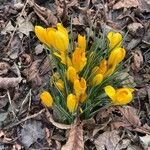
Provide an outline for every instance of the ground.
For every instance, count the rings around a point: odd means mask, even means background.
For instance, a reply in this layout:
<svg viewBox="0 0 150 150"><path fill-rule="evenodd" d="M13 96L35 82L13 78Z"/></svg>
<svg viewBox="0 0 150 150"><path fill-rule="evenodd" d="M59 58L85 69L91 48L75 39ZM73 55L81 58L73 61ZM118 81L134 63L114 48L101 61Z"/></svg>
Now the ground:
<svg viewBox="0 0 150 150"><path fill-rule="evenodd" d="M4 150L37 149L44 150L48 149L79 150L83 149L90 150L94 149L103 150L110 150L114 149L119 150L124 149L131 150L135 149L140 150L148 150L150 146L150 59L150 0L84 0L80 1L74 0L70 1L52 0L26 0L0 0L0 59L0 149ZM135 89L134 98L133 102L125 107L117 106L106 109L100 110L96 116L88 120L84 120L81 124L78 119L73 126L61 124L54 121L51 113L44 108L40 103L39 94L43 89L48 89L50 75L55 66L53 62L48 59L43 46L34 34L34 25L41 25L45 27L55 26L57 22L62 22L65 27L69 28L72 22L74 36L76 39L78 33L86 34L90 31L104 31L117 31L126 36L124 46L127 51L126 62L125 66L127 71L120 76L128 76L128 81L130 81Z"/></svg>

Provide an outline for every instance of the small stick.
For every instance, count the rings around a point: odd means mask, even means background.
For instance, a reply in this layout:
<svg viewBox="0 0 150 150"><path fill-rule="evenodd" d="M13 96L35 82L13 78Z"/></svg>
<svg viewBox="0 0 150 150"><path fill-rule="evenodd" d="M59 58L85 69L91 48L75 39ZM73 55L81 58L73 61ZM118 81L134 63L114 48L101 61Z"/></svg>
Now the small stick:
<svg viewBox="0 0 150 150"><path fill-rule="evenodd" d="M43 109L37 113L30 116L28 116L20 121L11 125L7 127L4 127L4 130L6 130L10 128L12 128L30 119L32 119L40 115L44 112L45 112L45 109Z"/></svg>

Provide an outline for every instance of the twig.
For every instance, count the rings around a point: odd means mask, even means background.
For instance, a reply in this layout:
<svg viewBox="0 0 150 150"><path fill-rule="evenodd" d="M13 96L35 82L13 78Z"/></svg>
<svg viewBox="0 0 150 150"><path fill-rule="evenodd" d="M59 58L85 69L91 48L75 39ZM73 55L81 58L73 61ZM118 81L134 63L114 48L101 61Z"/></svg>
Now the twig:
<svg viewBox="0 0 150 150"><path fill-rule="evenodd" d="M20 121L9 126L2 128L5 130L10 129L8 128L12 128L30 119L32 119L38 116L39 115L41 115L45 110L46 109L42 109L41 111L37 113L30 116L28 116Z"/></svg>
<svg viewBox="0 0 150 150"><path fill-rule="evenodd" d="M13 116L16 118L17 118L15 112L14 113L14 108L12 104L11 98L8 90L7 93L7 94L10 105L12 109Z"/></svg>

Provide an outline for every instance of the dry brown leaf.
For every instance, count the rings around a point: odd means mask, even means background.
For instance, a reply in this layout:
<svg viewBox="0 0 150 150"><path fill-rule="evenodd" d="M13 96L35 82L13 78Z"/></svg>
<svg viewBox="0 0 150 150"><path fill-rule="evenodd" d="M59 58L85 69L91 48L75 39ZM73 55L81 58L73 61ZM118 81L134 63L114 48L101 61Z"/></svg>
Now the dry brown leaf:
<svg viewBox="0 0 150 150"><path fill-rule="evenodd" d="M0 88L5 89L6 89L18 86L19 82L20 83L22 79L21 77L15 77L17 78L14 77L10 78L6 77L2 78L4 77L0 77Z"/></svg>
<svg viewBox="0 0 150 150"><path fill-rule="evenodd" d="M15 27L12 25L11 21L9 21L5 28L1 31L1 34L12 33L10 32L14 31Z"/></svg>
<svg viewBox="0 0 150 150"><path fill-rule="evenodd" d="M56 17L51 10L46 8L42 7L35 3L31 3L29 4L33 6L35 12L44 23L48 26L51 24L54 25L58 24L57 23L57 18Z"/></svg>
<svg viewBox="0 0 150 150"><path fill-rule="evenodd" d="M143 58L142 52L139 50L135 51L133 54L132 52L133 58L133 63L131 65L132 69L136 71L139 71L144 61Z"/></svg>
<svg viewBox="0 0 150 150"><path fill-rule="evenodd" d="M99 136L94 142L97 149L98 150L107 150L105 149L110 150L115 150L113 149L118 150L119 150L117 147L120 140L120 138L118 134L119 134L119 131L115 130L111 131L107 131L102 134L99 135Z"/></svg>
<svg viewBox="0 0 150 150"><path fill-rule="evenodd" d="M4 62L0 62L0 75L3 75L7 74L8 70L10 69L10 65L8 63Z"/></svg>
<svg viewBox="0 0 150 150"><path fill-rule="evenodd" d="M60 149L63 150L84 150L83 134L83 132L82 125L77 121L72 127L69 133L69 137L67 143Z"/></svg>
<svg viewBox="0 0 150 150"><path fill-rule="evenodd" d="M27 80L32 83L32 86L35 87L40 86L42 84L42 80L40 76L39 75L39 64L41 61L42 60L37 60L35 61L34 61L30 67L26 69L24 69L23 73L27 76Z"/></svg>
<svg viewBox="0 0 150 150"><path fill-rule="evenodd" d="M18 29L18 31L26 35L27 36L29 36L30 31L34 31L34 27L31 22L29 17L24 18L19 16L17 19Z"/></svg>
<svg viewBox="0 0 150 150"><path fill-rule="evenodd" d="M140 6L140 2L139 4L138 0L122 0L118 2L113 6L113 9L117 9L126 8L136 7Z"/></svg>

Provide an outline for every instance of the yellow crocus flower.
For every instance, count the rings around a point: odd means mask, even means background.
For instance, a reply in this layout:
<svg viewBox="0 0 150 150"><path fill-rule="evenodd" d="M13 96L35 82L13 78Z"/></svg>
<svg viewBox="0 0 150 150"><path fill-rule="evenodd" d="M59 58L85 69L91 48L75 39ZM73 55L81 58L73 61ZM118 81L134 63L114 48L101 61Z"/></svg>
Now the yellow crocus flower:
<svg viewBox="0 0 150 150"><path fill-rule="evenodd" d="M73 81L79 78L76 71L74 67L70 66L69 66L66 73L67 77L67 79L73 83L75 82Z"/></svg>
<svg viewBox="0 0 150 150"><path fill-rule="evenodd" d="M85 53L84 51L83 53L81 48L76 48L72 56L72 64L74 68L75 68L77 72L80 72L85 66L87 62L87 59L85 55Z"/></svg>
<svg viewBox="0 0 150 150"><path fill-rule="evenodd" d="M78 47L81 48L81 49L83 53L86 49L86 37L79 34L78 35Z"/></svg>
<svg viewBox="0 0 150 150"><path fill-rule="evenodd" d="M116 48L113 50L112 51L110 54L109 59L108 57L107 68L107 73L106 71L105 76L110 76L115 70L117 66L125 57L126 52L124 48L123 48L117 47L119 48Z"/></svg>
<svg viewBox="0 0 150 150"><path fill-rule="evenodd" d="M40 97L42 104L49 108L52 107L53 103L53 99L50 93L46 91L45 91L41 93L40 96Z"/></svg>
<svg viewBox="0 0 150 150"><path fill-rule="evenodd" d="M110 54L109 58L108 59L108 65L111 65L115 63L118 64L122 61L125 57L126 52L124 48L119 47L117 48L116 48L113 50L112 51Z"/></svg>
<svg viewBox="0 0 150 150"><path fill-rule="evenodd" d="M122 43L122 35L120 33L116 32L109 32L107 36L107 37L109 41L109 48L112 49L116 47L120 47Z"/></svg>
<svg viewBox="0 0 150 150"><path fill-rule="evenodd" d="M57 88L61 91L64 91L64 82L60 79L58 79L55 83Z"/></svg>
<svg viewBox="0 0 150 150"><path fill-rule="evenodd" d="M92 85L95 86L99 85L102 81L103 79L103 75L102 74L98 74L93 78L92 83Z"/></svg>
<svg viewBox="0 0 150 150"><path fill-rule="evenodd" d="M68 48L69 43L69 39L67 30L64 28L62 24L58 23L57 26L57 30L54 28L44 28L40 26L35 26L35 32L40 41L49 46L51 46L58 50L59 53L66 52Z"/></svg>
<svg viewBox="0 0 150 150"><path fill-rule="evenodd" d="M78 79L74 80L74 88L76 96L79 97L85 93L87 87L86 82L87 81L83 78L79 79L81 80Z"/></svg>
<svg viewBox="0 0 150 150"><path fill-rule="evenodd" d="M67 108L70 110L68 111L72 113L76 110L78 103L78 101L75 95L71 94L70 93L67 97Z"/></svg>
<svg viewBox="0 0 150 150"><path fill-rule="evenodd" d="M132 93L134 90L135 89L128 88L126 87L115 90L112 86L109 85L104 88L105 92L111 99L113 104L116 105L125 105L131 102L133 98Z"/></svg>

